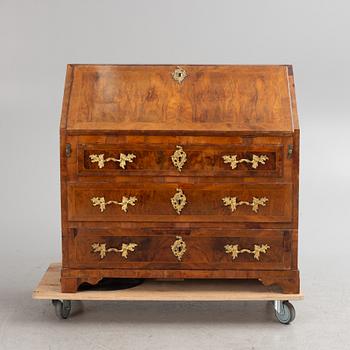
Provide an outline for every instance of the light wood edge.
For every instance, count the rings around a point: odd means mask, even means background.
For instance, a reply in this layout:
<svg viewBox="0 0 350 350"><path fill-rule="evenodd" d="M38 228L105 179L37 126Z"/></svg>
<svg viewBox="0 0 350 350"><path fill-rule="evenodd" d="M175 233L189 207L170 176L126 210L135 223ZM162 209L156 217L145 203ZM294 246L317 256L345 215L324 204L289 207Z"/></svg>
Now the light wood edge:
<svg viewBox="0 0 350 350"><path fill-rule="evenodd" d="M250 294L243 290L243 295L238 291L226 291L221 289L214 293L210 290L211 295L206 295L207 291L196 291L189 295L175 290L167 289L165 283L170 284L179 282L159 282L159 286L163 284L162 288L148 289L142 290L146 284L134 288L116 291L86 291L74 293L62 293L58 291L53 291L49 288L59 288L59 280L61 264L55 263L49 266L38 285L32 294L32 298L44 300L52 299L65 300L78 300L133 301L250 301L293 300L302 300L304 297L303 293L293 294L287 294L274 292L265 287L259 287L263 292L254 290ZM151 283L158 284L154 279ZM255 288L257 284L252 284ZM137 290L137 295L134 294Z"/></svg>
<svg viewBox="0 0 350 350"><path fill-rule="evenodd" d="M71 90L73 81L73 76L74 70L73 65L68 64L67 66L66 73L64 89L64 93L63 97L61 113L60 128L60 130L65 130L67 127L67 119L69 107Z"/></svg>
<svg viewBox="0 0 350 350"><path fill-rule="evenodd" d="M293 129L294 131L298 130L299 131L300 129L298 113L296 100L295 85L293 69L292 65L288 65L290 66L287 66L288 76L288 82L290 94L292 120L293 124Z"/></svg>

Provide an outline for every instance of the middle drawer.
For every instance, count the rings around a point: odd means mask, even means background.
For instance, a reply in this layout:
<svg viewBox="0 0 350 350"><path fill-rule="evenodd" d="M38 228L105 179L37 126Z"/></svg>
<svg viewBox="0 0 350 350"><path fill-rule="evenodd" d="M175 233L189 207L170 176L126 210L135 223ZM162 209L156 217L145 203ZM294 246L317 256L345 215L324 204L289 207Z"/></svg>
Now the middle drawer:
<svg viewBox="0 0 350 350"><path fill-rule="evenodd" d="M70 183L68 187L68 220L73 221L111 221L152 222L292 222L292 184L195 184L163 183L158 184L152 183Z"/></svg>

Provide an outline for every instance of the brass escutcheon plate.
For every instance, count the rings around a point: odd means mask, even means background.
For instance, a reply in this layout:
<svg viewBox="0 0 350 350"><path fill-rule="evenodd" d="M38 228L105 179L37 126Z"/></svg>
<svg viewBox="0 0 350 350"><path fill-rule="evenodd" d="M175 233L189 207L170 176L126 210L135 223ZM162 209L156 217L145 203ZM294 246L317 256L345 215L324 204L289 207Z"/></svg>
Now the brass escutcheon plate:
<svg viewBox="0 0 350 350"><path fill-rule="evenodd" d="M171 157L172 162L174 166L174 168L175 166L180 173L182 169L187 160L187 155L185 151L183 150L182 146L177 145L176 148L176 149Z"/></svg>
<svg viewBox="0 0 350 350"><path fill-rule="evenodd" d="M182 189L177 188L177 192L171 199L171 203L175 211L180 215L182 210L185 206L187 202L187 199L185 195L182 190Z"/></svg>
<svg viewBox="0 0 350 350"><path fill-rule="evenodd" d="M171 73L174 80L180 84L181 84L186 77L187 77L187 73L186 72L182 67L178 66L177 67L172 73Z"/></svg>
<svg viewBox="0 0 350 350"><path fill-rule="evenodd" d="M180 261L181 261L182 257L186 251L187 250L185 241L183 240L181 236L176 236L177 239L174 242L171 246L171 249L175 257Z"/></svg>

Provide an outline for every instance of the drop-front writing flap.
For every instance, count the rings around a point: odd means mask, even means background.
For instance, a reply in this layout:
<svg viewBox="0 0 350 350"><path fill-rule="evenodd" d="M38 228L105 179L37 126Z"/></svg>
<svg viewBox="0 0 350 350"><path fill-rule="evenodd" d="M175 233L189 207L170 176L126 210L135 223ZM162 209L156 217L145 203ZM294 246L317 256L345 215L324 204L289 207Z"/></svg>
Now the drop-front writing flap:
<svg viewBox="0 0 350 350"><path fill-rule="evenodd" d="M267 132L275 132L288 133L293 131L291 111L291 92L293 87L289 85L288 66L244 66L224 65L220 66L186 65L177 66L173 65L71 65L69 69L70 86L66 91L68 102L67 119L63 124L67 126L68 131L76 132L83 131L98 131L132 133L194 133Z"/></svg>

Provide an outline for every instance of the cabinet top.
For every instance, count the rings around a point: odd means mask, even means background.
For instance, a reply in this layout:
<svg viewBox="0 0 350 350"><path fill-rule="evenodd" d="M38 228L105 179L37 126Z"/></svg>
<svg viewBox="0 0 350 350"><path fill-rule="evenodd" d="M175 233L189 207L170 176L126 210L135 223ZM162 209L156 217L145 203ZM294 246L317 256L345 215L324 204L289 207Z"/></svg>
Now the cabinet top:
<svg viewBox="0 0 350 350"><path fill-rule="evenodd" d="M252 133L267 134L290 133L299 128L296 108L292 67L287 65L133 65L68 65L61 121L61 127L71 133L102 133L181 134L213 134Z"/></svg>

